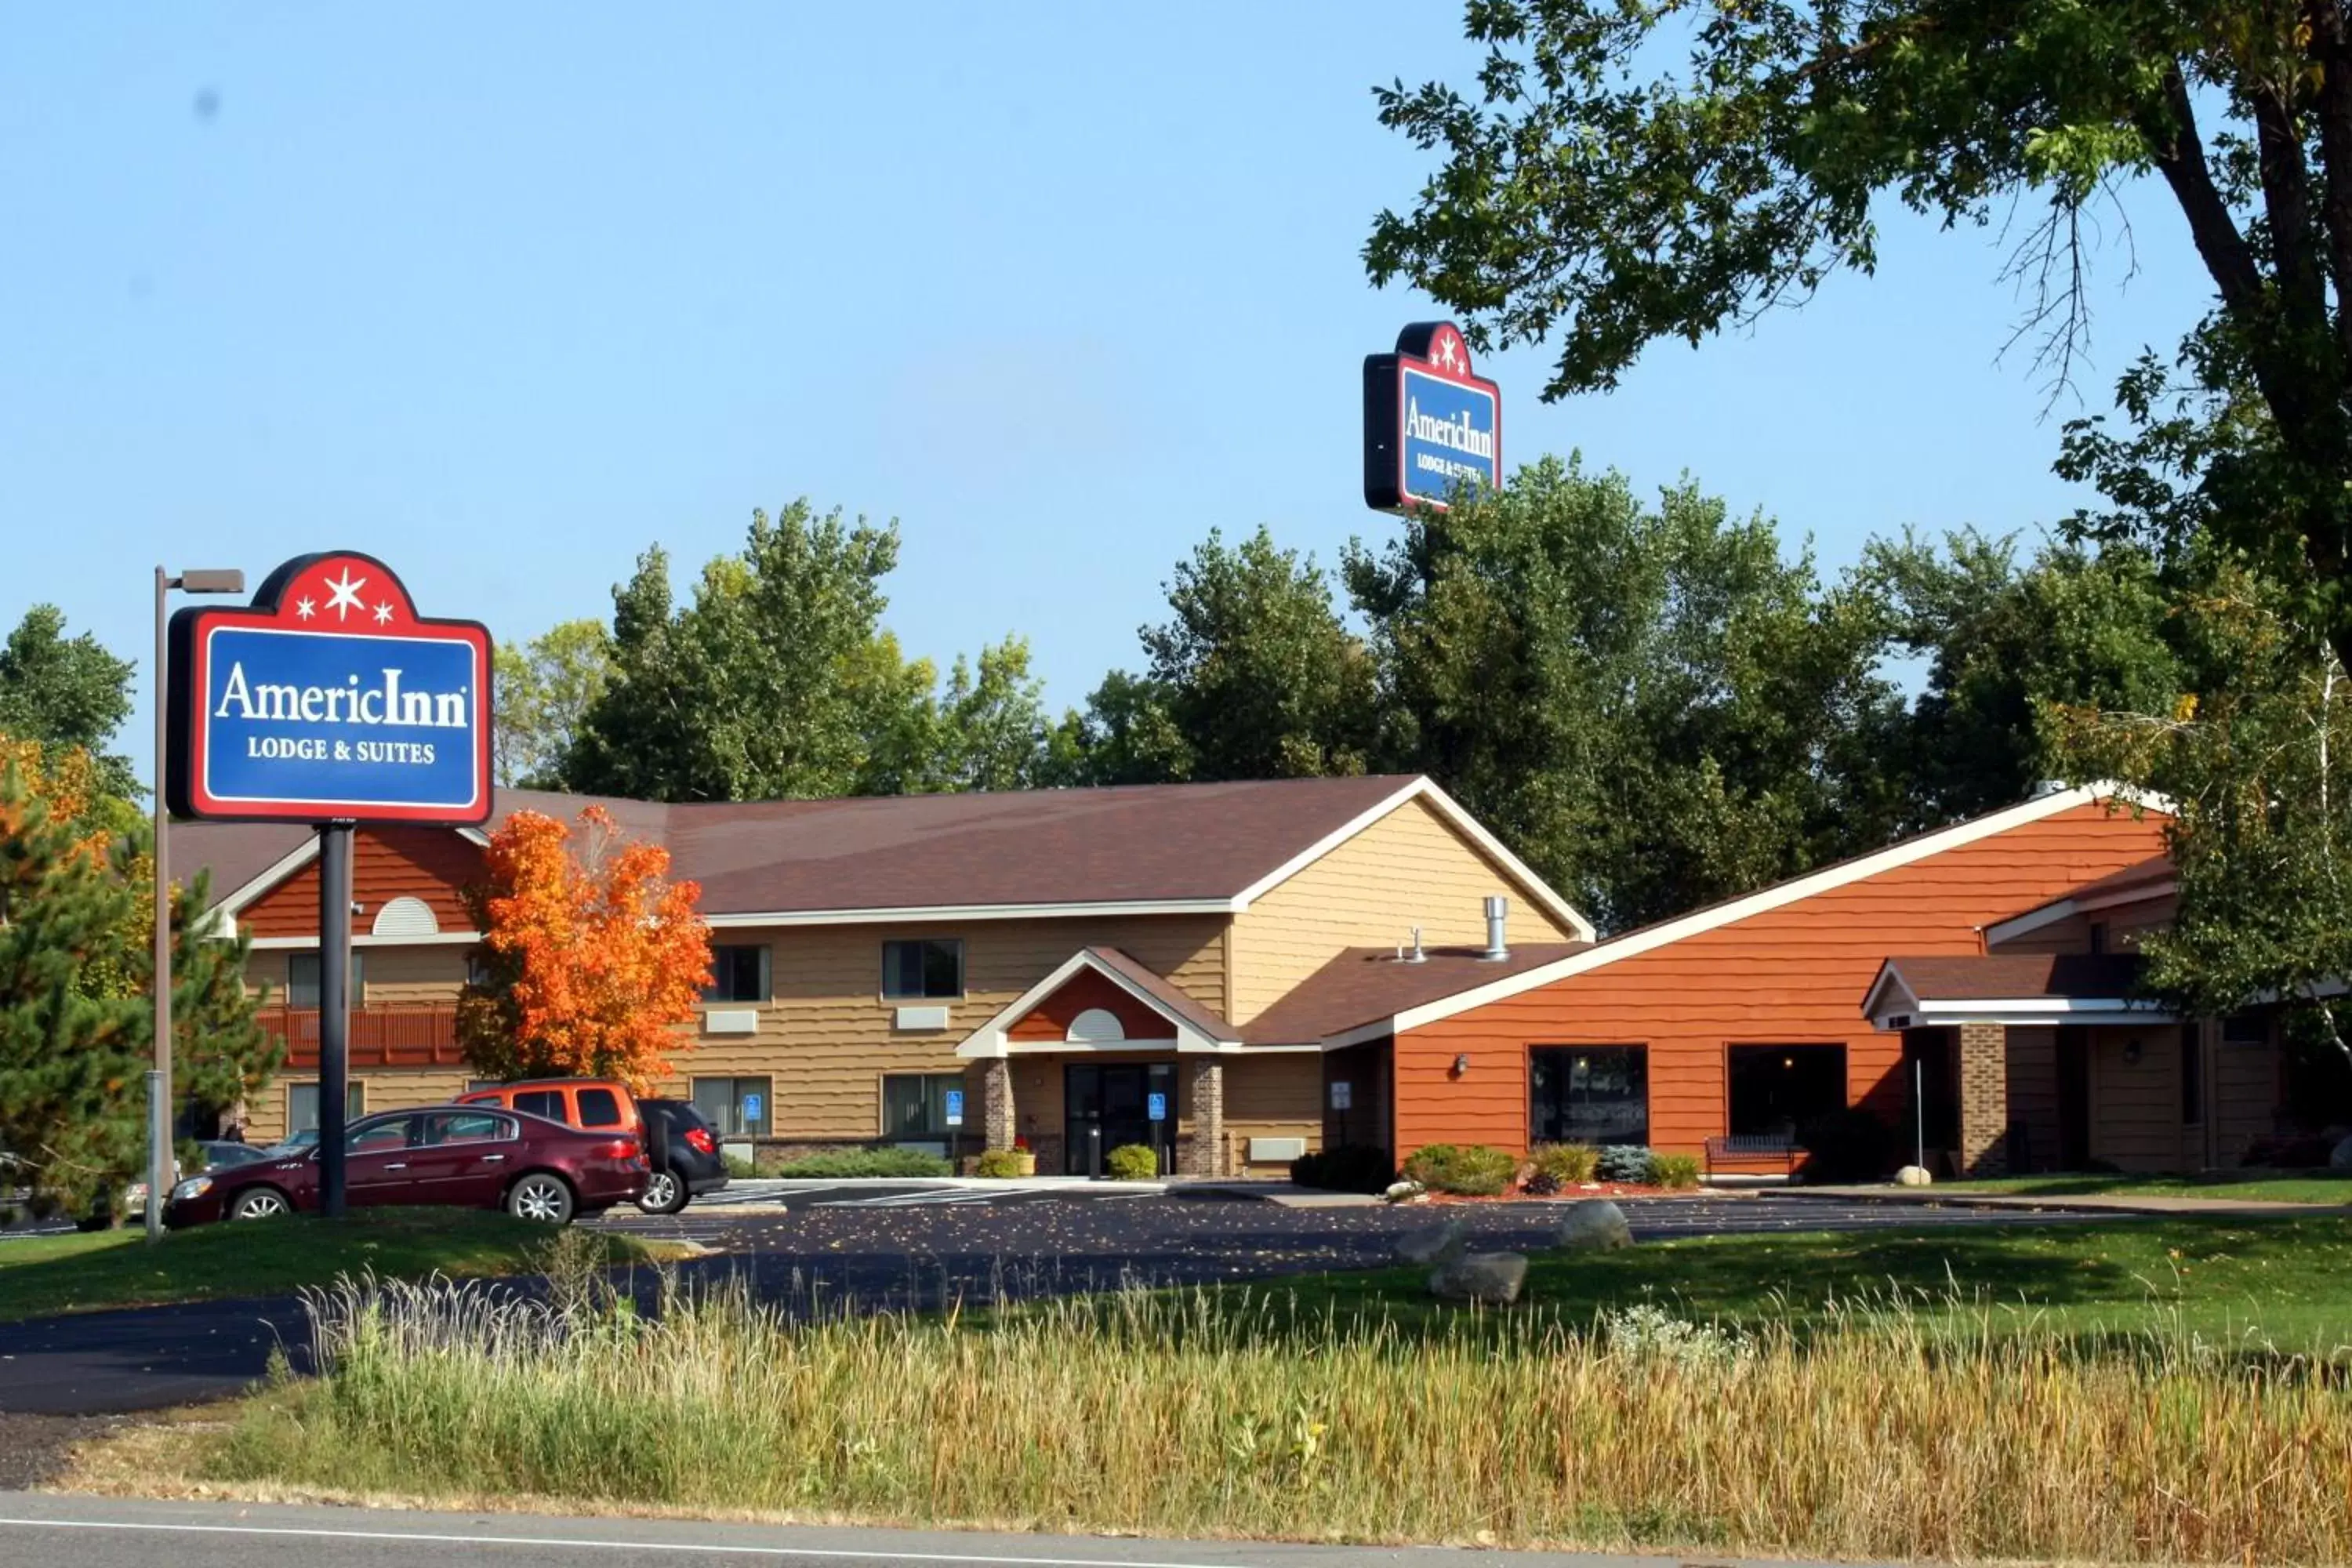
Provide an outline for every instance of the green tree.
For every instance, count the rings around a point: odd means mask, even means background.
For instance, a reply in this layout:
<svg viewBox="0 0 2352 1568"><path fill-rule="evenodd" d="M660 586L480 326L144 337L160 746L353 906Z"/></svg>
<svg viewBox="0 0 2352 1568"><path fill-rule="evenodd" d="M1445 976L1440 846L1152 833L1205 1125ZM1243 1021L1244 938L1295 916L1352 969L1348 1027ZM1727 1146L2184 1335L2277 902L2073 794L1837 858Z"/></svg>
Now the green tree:
<svg viewBox="0 0 2352 1568"><path fill-rule="evenodd" d="M1030 647L1025 638L1010 635L1001 643L983 647L974 665L960 656L951 669L939 710L946 742L939 788L998 791L1029 788L1048 781L1052 732L1043 703L1043 682L1030 673Z"/></svg>
<svg viewBox="0 0 2352 1568"><path fill-rule="evenodd" d="M590 617L562 622L526 644L501 643L496 650L495 767L498 783L509 787L552 788L584 714L603 692L613 667L613 642L603 624Z"/></svg>
<svg viewBox="0 0 2352 1568"><path fill-rule="evenodd" d="M1353 602L1370 623L1381 673L1387 761L1429 773L1607 930L1641 924L1885 841L1904 807L1903 784L1882 767L1903 721L1900 697L1875 672L1888 622L1883 604L1853 584L1823 589L1808 557L1784 562L1774 526L1760 517L1739 521L1686 483L1645 508L1622 479L1549 459L1518 471L1507 489L1406 518L1402 537L1381 555L1358 547L1345 564Z"/></svg>
<svg viewBox="0 0 2352 1568"><path fill-rule="evenodd" d="M1962 231L2025 216L2007 268L2023 288L2039 363L2064 381L2086 331L2084 218L2116 186L2153 177L2185 220L2182 231L2214 286L2216 307L2182 343L2177 375L2149 358L2121 386L2132 434L2078 425L2067 460L2075 473L2134 474L2157 490L2116 513L2177 554L2204 531L2279 584L2344 661L2352 660L2352 23L2343 4L1985 4L1979 0L1876 0L1680 7L1588 0L1468 0L1467 34L1487 52L1470 95L1441 83L1379 91L1381 120L1444 160L1410 214L1382 213L1365 248L1374 280L1406 279L1459 311L1480 347L1558 338L1560 352L1546 395L1609 387L1653 340L1701 338L1803 298L1835 272L1877 266L1879 218L1895 204Z"/></svg>
<svg viewBox="0 0 2352 1568"><path fill-rule="evenodd" d="M99 763L108 793L126 800L141 794L128 759L103 749L133 710L130 684L135 666L116 658L89 633L68 638L62 611L44 603L28 610L0 648L0 735L87 751Z"/></svg>
<svg viewBox="0 0 2352 1568"><path fill-rule="evenodd" d="M1169 691L1151 678L1113 669L1088 698L1084 712L1066 713L1050 739L1048 750L1065 782L1105 785L1176 782L1191 778L1194 764L1192 750L1170 711Z"/></svg>

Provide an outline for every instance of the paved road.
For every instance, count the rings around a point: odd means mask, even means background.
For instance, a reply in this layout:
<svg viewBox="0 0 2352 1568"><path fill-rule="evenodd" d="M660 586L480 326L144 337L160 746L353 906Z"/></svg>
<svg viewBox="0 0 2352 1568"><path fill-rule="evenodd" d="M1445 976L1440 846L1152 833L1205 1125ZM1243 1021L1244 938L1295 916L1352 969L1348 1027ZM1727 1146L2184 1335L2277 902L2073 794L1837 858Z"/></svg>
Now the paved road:
<svg viewBox="0 0 2352 1568"><path fill-rule="evenodd" d="M1386 1265L1399 1236L1439 1221L1433 1207L1306 1209L1223 1200L1003 1194L971 1202L968 1190L863 1186L803 1191L783 1211L756 1204L692 1208L667 1219L618 1211L593 1223L638 1234L693 1239L726 1250L680 1267L690 1285L740 1281L762 1299L801 1310L907 1309L1145 1284L1204 1284ZM271 1351L283 1346L298 1370L307 1367L307 1329L297 1300L275 1298L76 1315L0 1326L0 1412L82 1415L157 1408L233 1394L264 1374ZM1650 1238L1711 1232L2003 1224L2063 1217L1966 1209L1919 1211L1862 1204L1710 1196L1625 1202L1636 1236ZM1480 1248L1541 1248L1558 1225L1559 1205L1525 1204L1454 1206Z"/></svg>
<svg viewBox="0 0 2352 1568"><path fill-rule="evenodd" d="M1467 1568L1493 1562L1534 1568L1666 1568L1683 1558L1178 1542L1167 1540L791 1527L679 1521L415 1512L235 1504L185 1504L0 1492L0 1562L42 1564L42 1568L152 1568L158 1561L181 1568L423 1568L454 1563L510 1568L581 1568L584 1564L797 1568L843 1568L844 1564L984 1565L988 1568ZM1709 1552L1699 1560L1713 1567L1736 1561ZM1775 1568L1804 1567L1775 1559Z"/></svg>

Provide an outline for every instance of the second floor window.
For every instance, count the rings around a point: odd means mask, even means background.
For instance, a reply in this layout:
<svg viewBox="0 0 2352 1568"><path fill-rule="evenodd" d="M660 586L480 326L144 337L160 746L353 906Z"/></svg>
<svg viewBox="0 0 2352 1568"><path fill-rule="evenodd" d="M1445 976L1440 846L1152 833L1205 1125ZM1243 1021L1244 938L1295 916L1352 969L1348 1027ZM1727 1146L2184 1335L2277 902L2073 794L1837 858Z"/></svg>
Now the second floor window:
<svg viewBox="0 0 2352 1568"><path fill-rule="evenodd" d="M711 950L713 982L703 993L704 1001L718 1003L758 1003L770 999L770 948L765 945L715 944Z"/></svg>
<svg viewBox="0 0 2352 1568"><path fill-rule="evenodd" d="M888 999L952 998L961 995L963 989L961 943L956 940L930 939L887 942L884 945L883 995Z"/></svg>
<svg viewBox="0 0 2352 1568"><path fill-rule="evenodd" d="M315 1010L320 1006L320 954L314 951L292 952L289 956L289 973L285 1005L299 1010ZM361 949L352 952L348 1002L355 1008L364 1003L363 966L365 954Z"/></svg>

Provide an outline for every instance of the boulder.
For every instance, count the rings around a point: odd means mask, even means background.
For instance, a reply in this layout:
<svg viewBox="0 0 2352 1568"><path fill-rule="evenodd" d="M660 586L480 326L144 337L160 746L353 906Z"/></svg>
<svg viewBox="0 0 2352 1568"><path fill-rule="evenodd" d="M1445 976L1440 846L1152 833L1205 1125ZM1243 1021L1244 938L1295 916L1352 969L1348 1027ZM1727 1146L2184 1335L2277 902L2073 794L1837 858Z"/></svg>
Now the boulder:
<svg viewBox="0 0 2352 1568"><path fill-rule="evenodd" d="M1605 1249L1630 1247L1633 1239L1622 1210L1613 1202L1603 1198L1579 1201L1568 1206L1557 1237L1557 1246L1569 1249Z"/></svg>
<svg viewBox="0 0 2352 1568"><path fill-rule="evenodd" d="M1395 1254L1400 1262L1412 1265L1430 1265L1449 1261L1463 1253L1466 1233L1460 1218L1449 1218L1439 1226L1405 1235L1396 1242Z"/></svg>
<svg viewBox="0 0 2352 1568"><path fill-rule="evenodd" d="M1923 1167L1912 1163L1902 1168L1896 1173L1895 1179L1898 1185L1909 1187L1928 1185L1932 1184L1932 1173Z"/></svg>
<svg viewBox="0 0 2352 1568"><path fill-rule="evenodd" d="M2347 1136L2336 1143L2331 1151L2329 1164L2333 1171L2352 1171L2352 1136Z"/></svg>
<svg viewBox="0 0 2352 1568"><path fill-rule="evenodd" d="M1428 1287L1431 1295L1442 1300L1493 1305L1507 1305L1517 1300L1523 1285L1528 1267L1528 1258L1516 1252L1470 1253L1441 1264L1429 1275Z"/></svg>

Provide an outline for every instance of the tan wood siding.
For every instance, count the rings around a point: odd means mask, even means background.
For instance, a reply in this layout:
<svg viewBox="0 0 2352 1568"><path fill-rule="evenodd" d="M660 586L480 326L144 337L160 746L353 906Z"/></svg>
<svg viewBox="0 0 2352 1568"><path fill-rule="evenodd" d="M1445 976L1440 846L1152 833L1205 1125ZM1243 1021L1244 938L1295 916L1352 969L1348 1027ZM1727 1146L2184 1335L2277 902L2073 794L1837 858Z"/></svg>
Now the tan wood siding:
<svg viewBox="0 0 2352 1568"><path fill-rule="evenodd" d="M2046 1169L2055 1163L2061 1144L2061 1121L2055 1028L2044 1026L2010 1026L2006 1032L2007 1106L2009 1121L2023 1125L2025 1136L2024 1157L2034 1166ZM2012 1150L2012 1169L2017 1155Z"/></svg>
<svg viewBox="0 0 2352 1568"><path fill-rule="evenodd" d="M454 944L413 947L371 946L362 950L363 1004L370 1006L446 1005L455 1002L467 979L467 949Z"/></svg>
<svg viewBox="0 0 2352 1568"><path fill-rule="evenodd" d="M1486 938L1483 899L1496 892L1510 898L1509 933L1513 941L1552 942L1574 940L1537 901L1424 802L1413 799L1265 893L1234 919L1231 932L1234 1024L1245 1024L1345 947L1390 946L1407 941L1415 925L1430 945L1482 944Z"/></svg>
<svg viewBox="0 0 2352 1568"><path fill-rule="evenodd" d="M2200 1129L2185 1129L2180 1119L2179 1026L2167 1025L2145 1028L2096 1027L2090 1036L2091 1157L2126 1171L2176 1171L2202 1163L2185 1154L2202 1142ZM2138 1062L2126 1062L2125 1055L2134 1040L2140 1047Z"/></svg>
<svg viewBox="0 0 2352 1568"><path fill-rule="evenodd" d="M1254 1137L1299 1137L1311 1152L1323 1146L1323 1068L1321 1053L1298 1052L1256 1058L1227 1056L1223 1061L1224 1127L1232 1155L1228 1169L1250 1175L1287 1175L1288 1162L1252 1164L1247 1162L1249 1140Z"/></svg>
<svg viewBox="0 0 2352 1568"><path fill-rule="evenodd" d="M383 1069L352 1075L351 1081L362 1086L362 1112L367 1113L445 1103L464 1092L471 1079L466 1071ZM285 1074L264 1089L247 1106L247 1142L264 1145L283 1139L287 1131L289 1090L293 1085L317 1082L315 1073Z"/></svg>
<svg viewBox="0 0 2352 1568"><path fill-rule="evenodd" d="M2231 1044L2221 1039L2219 1024L2210 1026L2213 1037L2210 1059L2213 1063L2209 1113L2214 1123L2214 1160L2221 1166L2237 1166L2250 1144L2273 1134L2280 1099L2278 1047L2273 1044Z"/></svg>
<svg viewBox="0 0 2352 1568"><path fill-rule="evenodd" d="M683 1094L691 1077L707 1075L763 1075L772 1079L772 1133L782 1139L871 1139L880 1132L879 1080L884 1074L965 1071L954 1051L961 1039L1087 944L1118 947L1214 1010L1223 1003L1223 916L1167 916L1092 921L1080 919L765 930L730 929L719 934L726 942L771 944L773 999L758 1007L758 1031L740 1036L686 1033L688 1042L674 1059L668 1087ZM945 1005L950 1024L944 1031L902 1032L895 1027L898 1002L880 997L882 945L887 940L955 938L963 943L966 993L958 998L910 1005ZM968 1119L976 1129L978 1075L968 1073ZM1059 1131L1058 1112L1048 1130Z"/></svg>

